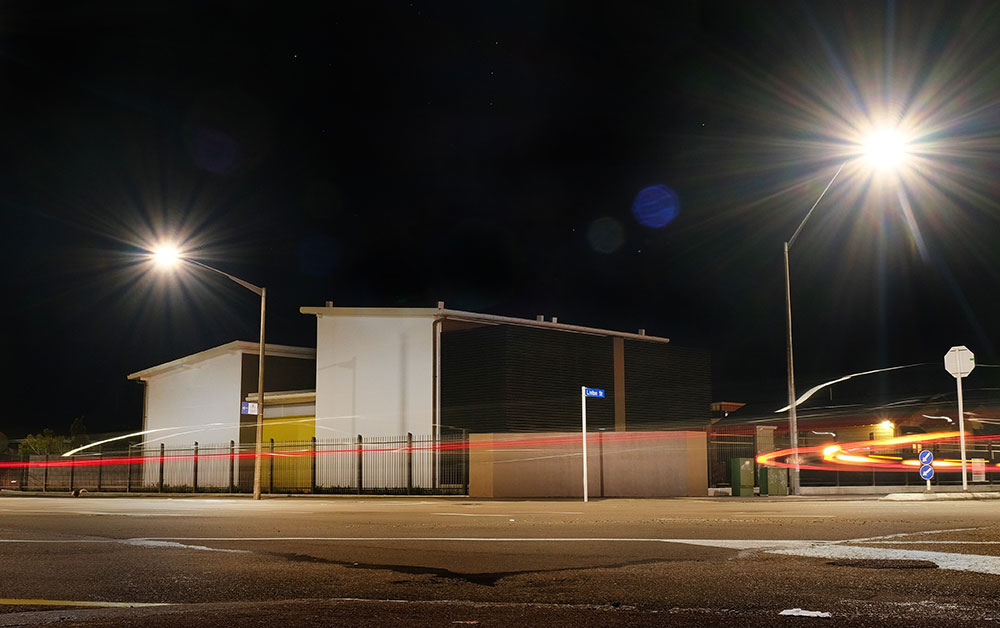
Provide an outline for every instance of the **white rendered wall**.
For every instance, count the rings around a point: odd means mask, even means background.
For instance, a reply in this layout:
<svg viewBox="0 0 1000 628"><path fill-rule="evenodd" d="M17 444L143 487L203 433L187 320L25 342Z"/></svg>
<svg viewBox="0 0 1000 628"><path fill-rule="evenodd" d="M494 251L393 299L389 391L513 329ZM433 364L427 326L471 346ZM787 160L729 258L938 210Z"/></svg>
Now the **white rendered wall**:
<svg viewBox="0 0 1000 628"><path fill-rule="evenodd" d="M317 360L316 439L364 436L395 436L411 432L415 435L429 435L432 431L433 338L433 316L364 316L329 315L317 317Z"/></svg>
<svg viewBox="0 0 1000 628"><path fill-rule="evenodd" d="M227 444L231 440L239 441L239 428L241 380L241 357L239 352L232 352L153 376L147 380L145 429L178 428L167 431L150 433L145 436L146 447L158 447L161 441L168 447L177 446L191 447L196 440L201 444Z"/></svg>

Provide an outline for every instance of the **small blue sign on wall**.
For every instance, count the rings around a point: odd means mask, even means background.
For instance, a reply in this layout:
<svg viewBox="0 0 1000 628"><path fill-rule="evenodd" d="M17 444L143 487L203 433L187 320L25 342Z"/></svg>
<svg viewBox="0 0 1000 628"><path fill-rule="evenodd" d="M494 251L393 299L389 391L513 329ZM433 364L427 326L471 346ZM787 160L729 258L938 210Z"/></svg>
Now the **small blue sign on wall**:
<svg viewBox="0 0 1000 628"><path fill-rule="evenodd" d="M586 397L605 398L605 389L588 388L584 388L584 396Z"/></svg>
<svg viewBox="0 0 1000 628"><path fill-rule="evenodd" d="M246 415L256 415L258 412L258 404L255 402L245 402L241 402L241 414Z"/></svg>
<svg viewBox="0 0 1000 628"><path fill-rule="evenodd" d="M934 477L934 467L928 464L926 464L921 467L919 472L922 479L929 480Z"/></svg>

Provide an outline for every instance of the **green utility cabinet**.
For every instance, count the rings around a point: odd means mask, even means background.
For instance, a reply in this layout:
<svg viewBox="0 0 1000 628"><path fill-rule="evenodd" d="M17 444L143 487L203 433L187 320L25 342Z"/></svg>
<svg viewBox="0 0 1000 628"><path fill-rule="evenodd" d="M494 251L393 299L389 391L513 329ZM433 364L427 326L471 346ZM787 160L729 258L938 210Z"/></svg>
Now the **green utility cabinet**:
<svg viewBox="0 0 1000 628"><path fill-rule="evenodd" d="M781 496L788 496L788 471L784 468L763 466L758 469L760 489L760 495Z"/></svg>
<svg viewBox="0 0 1000 628"><path fill-rule="evenodd" d="M754 496L754 483L753 460L750 458L732 458L730 461L730 483L732 490L732 496Z"/></svg>

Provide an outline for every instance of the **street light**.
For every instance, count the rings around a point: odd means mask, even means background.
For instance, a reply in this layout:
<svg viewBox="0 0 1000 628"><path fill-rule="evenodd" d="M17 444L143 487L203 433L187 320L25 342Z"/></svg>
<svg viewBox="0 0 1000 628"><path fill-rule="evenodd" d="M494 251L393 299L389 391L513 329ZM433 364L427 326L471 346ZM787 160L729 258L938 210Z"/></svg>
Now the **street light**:
<svg viewBox="0 0 1000 628"><path fill-rule="evenodd" d="M839 167L811 207L788 241L784 242L784 259L787 335L788 418L790 437L789 447L793 451L790 484L790 493L795 495L800 494L800 471L798 454L797 403L795 392L789 265L789 250L815 209L832 186L846 165L857 156L864 157L869 166L878 170L891 170L899 167L908 153L908 144L897 129L878 129L871 133L861 145L858 154L844 161Z"/></svg>
<svg viewBox="0 0 1000 628"><path fill-rule="evenodd" d="M225 272L193 259L184 257L175 246L165 244L157 247L152 253L152 257L156 265L163 269L171 269L182 263L188 263L223 276L256 294L261 297L258 385L258 397L255 444L253 499L258 501L261 497L261 458L264 403L263 385L265 348L265 325L266 289L247 282Z"/></svg>

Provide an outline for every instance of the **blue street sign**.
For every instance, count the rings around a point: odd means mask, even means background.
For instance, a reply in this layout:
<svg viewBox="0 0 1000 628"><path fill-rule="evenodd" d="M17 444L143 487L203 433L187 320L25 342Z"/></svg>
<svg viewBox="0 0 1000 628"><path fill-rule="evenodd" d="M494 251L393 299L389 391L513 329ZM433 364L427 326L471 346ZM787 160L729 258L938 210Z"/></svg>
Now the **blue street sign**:
<svg viewBox="0 0 1000 628"><path fill-rule="evenodd" d="M588 388L584 388L584 396L586 397L605 398L605 389Z"/></svg>
<svg viewBox="0 0 1000 628"><path fill-rule="evenodd" d="M923 450L919 452L918 457L919 460L922 465L928 465L932 463L934 459L933 453L928 450Z"/></svg>
<svg viewBox="0 0 1000 628"><path fill-rule="evenodd" d="M930 464L926 464L921 467L919 472L922 479L929 480L934 477L934 469Z"/></svg>

